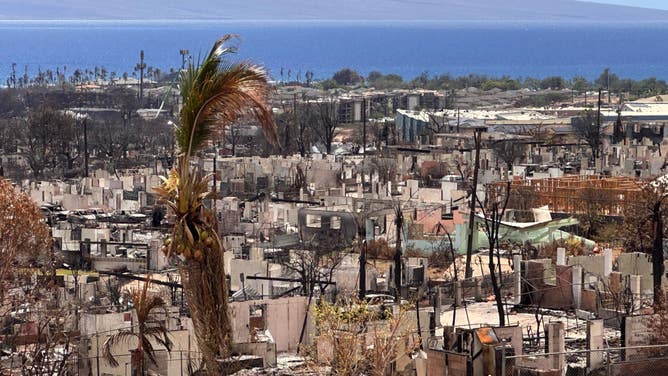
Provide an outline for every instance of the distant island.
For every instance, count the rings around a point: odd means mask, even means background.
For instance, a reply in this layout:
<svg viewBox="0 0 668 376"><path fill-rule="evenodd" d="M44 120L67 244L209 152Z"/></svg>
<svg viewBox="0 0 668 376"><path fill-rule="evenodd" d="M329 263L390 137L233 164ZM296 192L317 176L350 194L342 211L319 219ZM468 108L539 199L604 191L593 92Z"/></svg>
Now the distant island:
<svg viewBox="0 0 668 376"><path fill-rule="evenodd" d="M118 0L101 5L97 2L82 0L66 0L58 2L47 2L39 0L10 0L4 2L0 14L0 20L72 20L79 19L102 20L156 20L161 19L184 20L334 20L377 20L474 21L585 22L668 22L668 11L571 0L486 0L466 1L452 0L436 1L400 0L357 1L343 0L321 1L293 0L250 0L241 2L196 0L185 2L169 2L154 0L138 2L130 0Z"/></svg>

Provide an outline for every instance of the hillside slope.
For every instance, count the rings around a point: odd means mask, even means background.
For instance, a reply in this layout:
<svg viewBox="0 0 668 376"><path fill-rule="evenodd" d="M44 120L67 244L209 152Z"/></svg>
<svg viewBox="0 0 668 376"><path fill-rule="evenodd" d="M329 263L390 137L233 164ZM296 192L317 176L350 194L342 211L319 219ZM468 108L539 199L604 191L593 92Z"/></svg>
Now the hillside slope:
<svg viewBox="0 0 668 376"><path fill-rule="evenodd" d="M159 0L116 0L105 2L98 0L63 0L56 2L52 0L1 0L0 19L9 20L39 19L46 20L91 19L132 19L136 20L175 19L206 19L313 20L317 19L340 20L452 20L507 21L512 20L535 21L603 21L607 22L622 21L668 21L668 11L663 11L571 0L360 0L255 0L231 1L191 0L187 1Z"/></svg>

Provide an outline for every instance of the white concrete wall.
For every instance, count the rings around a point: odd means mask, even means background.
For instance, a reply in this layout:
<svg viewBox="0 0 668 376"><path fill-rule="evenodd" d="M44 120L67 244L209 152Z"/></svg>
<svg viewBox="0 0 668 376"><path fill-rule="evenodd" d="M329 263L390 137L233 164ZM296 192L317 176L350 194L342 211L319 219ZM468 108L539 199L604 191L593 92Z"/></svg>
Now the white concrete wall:
<svg viewBox="0 0 668 376"><path fill-rule="evenodd" d="M125 321L124 313L94 314L87 314L85 313L81 316L79 325L82 336L88 336L96 333L128 328L131 326L131 321Z"/></svg>
<svg viewBox="0 0 668 376"><path fill-rule="evenodd" d="M272 300L263 300L239 302L230 303L230 308L233 331L233 338L235 342L249 342L251 334L248 326L250 314L250 306L255 305L264 305L266 309L265 313L266 327L272 335L276 344L276 352L295 351L297 347L305 314L308 297L293 297ZM308 330L305 335L305 339L309 339Z"/></svg>
<svg viewBox="0 0 668 376"><path fill-rule="evenodd" d="M103 239L108 241L110 238L110 229L106 228L81 228L81 240L89 239L94 242L103 240Z"/></svg>
<svg viewBox="0 0 668 376"><path fill-rule="evenodd" d="M52 228L52 237L57 238L62 238L61 247L62 250L75 251L79 251L79 241L71 241L71 229Z"/></svg>
<svg viewBox="0 0 668 376"><path fill-rule="evenodd" d="M61 205L62 205L64 209L69 210L86 208L90 207L88 197L90 196L86 196L75 194L64 194L62 197L62 201Z"/></svg>
<svg viewBox="0 0 668 376"><path fill-rule="evenodd" d="M145 271L147 267L147 260L145 259L116 258L112 257L92 257L92 265L93 269L98 270L104 271L113 270L125 266L130 271L136 272L141 271Z"/></svg>
<svg viewBox="0 0 668 376"><path fill-rule="evenodd" d="M230 259L229 262L228 274L230 275L231 284L230 288L234 291L242 289L242 285L240 277L241 272L245 275L245 286L254 288L259 293L269 297L273 292L273 282L264 280L254 280L246 278L250 276L270 276L277 277L281 275L281 266L277 264L273 264L266 261L257 261L237 259Z"/></svg>
<svg viewBox="0 0 668 376"><path fill-rule="evenodd" d="M604 264L604 255L592 255L590 256L574 256L568 257L566 262L568 266L578 265L582 266L583 269L586 274L592 274L599 277L603 276L605 271Z"/></svg>
<svg viewBox="0 0 668 376"><path fill-rule="evenodd" d="M413 197L423 202L428 203L438 203L442 202L441 195L441 189L435 188L420 188L417 192L417 197Z"/></svg>

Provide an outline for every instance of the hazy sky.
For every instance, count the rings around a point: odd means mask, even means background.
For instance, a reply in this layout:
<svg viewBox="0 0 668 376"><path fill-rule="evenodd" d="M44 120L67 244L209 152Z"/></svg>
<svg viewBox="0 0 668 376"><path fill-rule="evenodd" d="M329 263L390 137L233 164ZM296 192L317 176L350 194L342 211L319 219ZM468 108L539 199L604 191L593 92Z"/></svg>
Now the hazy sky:
<svg viewBox="0 0 668 376"><path fill-rule="evenodd" d="M650 8L663 9L668 10L668 2L665 0L590 0L588 1L603 3L634 6Z"/></svg>

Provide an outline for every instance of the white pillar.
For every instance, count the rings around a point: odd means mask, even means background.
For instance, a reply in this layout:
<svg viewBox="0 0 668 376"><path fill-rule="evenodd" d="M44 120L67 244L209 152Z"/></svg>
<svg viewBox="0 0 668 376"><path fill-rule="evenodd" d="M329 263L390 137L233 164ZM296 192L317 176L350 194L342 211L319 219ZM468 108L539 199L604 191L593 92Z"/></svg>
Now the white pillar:
<svg viewBox="0 0 668 376"><path fill-rule="evenodd" d="M440 286L439 285L436 289L435 303L434 316L437 328L441 327L441 315L442 309L441 311L442 301L442 290Z"/></svg>
<svg viewBox="0 0 668 376"><path fill-rule="evenodd" d="M587 348L591 350L598 350L604 348L603 337L603 320L599 319L595 320L587 320ZM587 369L592 370L599 368L603 363L604 357L604 353L600 351L587 352Z"/></svg>
<svg viewBox="0 0 668 376"><path fill-rule="evenodd" d="M642 299L641 292L641 275L630 275L630 290L632 295L633 309L634 312L640 310L641 306Z"/></svg>
<svg viewBox="0 0 668 376"><path fill-rule="evenodd" d="M481 279L476 278L474 281L475 284L474 295L476 302L481 302L483 301L482 292L482 283Z"/></svg>
<svg viewBox="0 0 668 376"><path fill-rule="evenodd" d="M245 207L244 205L244 210L243 217L246 218L250 218L251 216L251 207L250 202L246 202Z"/></svg>
<svg viewBox="0 0 668 376"><path fill-rule="evenodd" d="M553 355L550 356L552 369L562 370L565 363L565 356L563 353L565 350L565 326L563 322L550 322L547 326L547 330L548 352L552 353L559 352L563 354Z"/></svg>
<svg viewBox="0 0 668 376"><path fill-rule="evenodd" d="M608 248L605 248L603 253L604 257L604 277L608 277L612 271L612 249Z"/></svg>
<svg viewBox="0 0 668 376"><path fill-rule="evenodd" d="M558 265L565 266L566 264L566 249L561 247L560 247L558 248L557 249L557 261L556 265L560 266Z"/></svg>
<svg viewBox="0 0 668 376"><path fill-rule="evenodd" d="M573 300L575 309L580 309L581 301L582 286L583 282L582 273L582 266L578 265L577 266L573 266L572 271L572 284Z"/></svg>
<svg viewBox="0 0 668 376"><path fill-rule="evenodd" d="M459 308L462 304L462 282L457 280L454 284L454 306Z"/></svg>
<svg viewBox="0 0 668 376"><path fill-rule="evenodd" d="M522 255L513 255L514 277L514 290L513 292L514 304L521 304L522 290L521 273Z"/></svg>

